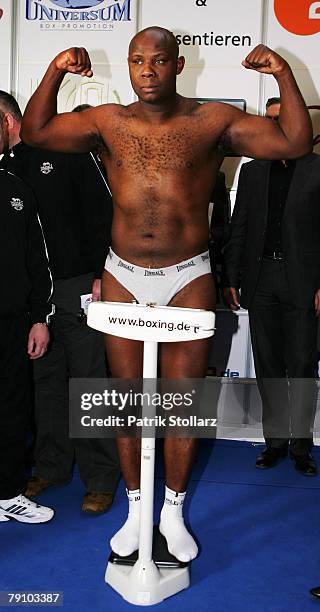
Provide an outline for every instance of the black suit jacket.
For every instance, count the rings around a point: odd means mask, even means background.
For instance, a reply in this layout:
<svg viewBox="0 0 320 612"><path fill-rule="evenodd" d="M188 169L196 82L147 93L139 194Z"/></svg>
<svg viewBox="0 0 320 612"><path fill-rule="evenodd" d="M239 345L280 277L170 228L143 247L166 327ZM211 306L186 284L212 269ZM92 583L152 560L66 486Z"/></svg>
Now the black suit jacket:
<svg viewBox="0 0 320 612"><path fill-rule="evenodd" d="M212 249L212 255L214 260L221 261L221 249L226 243L229 237L231 214L231 206L229 193L226 187L225 178L225 173L218 171L214 189L210 199L213 204L212 214L209 231L209 235L210 239L209 244L209 250Z"/></svg>
<svg viewBox="0 0 320 612"><path fill-rule="evenodd" d="M282 246L285 258L286 273L293 303L301 307L312 306L315 292L320 286L320 156L312 153L297 160L285 206L282 223ZM259 276L264 248L268 211L268 193L271 162L254 160L241 166L236 202L231 222L231 234L224 251L225 285L241 288L241 306L248 309L254 295Z"/></svg>

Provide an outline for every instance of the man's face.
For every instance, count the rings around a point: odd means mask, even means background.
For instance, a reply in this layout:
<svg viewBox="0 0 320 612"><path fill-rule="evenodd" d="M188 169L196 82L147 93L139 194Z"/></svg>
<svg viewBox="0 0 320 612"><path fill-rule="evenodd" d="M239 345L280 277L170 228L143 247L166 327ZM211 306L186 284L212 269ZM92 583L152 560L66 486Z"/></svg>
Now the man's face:
<svg viewBox="0 0 320 612"><path fill-rule="evenodd" d="M173 45L169 42L167 38L160 33L156 32L149 32L139 34L130 45L128 61L130 77L132 86L140 101L152 103L158 103L166 99L174 94L176 90L176 76L182 71L184 64L184 58L181 57L177 59Z"/></svg>
<svg viewBox="0 0 320 612"><path fill-rule="evenodd" d="M278 121L280 112L280 103L276 103L271 105L267 108L265 116L275 121Z"/></svg>

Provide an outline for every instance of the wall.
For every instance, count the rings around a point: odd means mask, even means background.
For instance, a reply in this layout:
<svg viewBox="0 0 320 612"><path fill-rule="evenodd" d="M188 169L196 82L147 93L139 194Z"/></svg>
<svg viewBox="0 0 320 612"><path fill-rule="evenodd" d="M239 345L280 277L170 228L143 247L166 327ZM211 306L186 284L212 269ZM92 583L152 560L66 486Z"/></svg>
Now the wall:
<svg viewBox="0 0 320 612"><path fill-rule="evenodd" d="M8 0L1 0L0 3L0 88L6 90L11 90L11 55L11 46L13 41L12 30L12 3Z"/></svg>

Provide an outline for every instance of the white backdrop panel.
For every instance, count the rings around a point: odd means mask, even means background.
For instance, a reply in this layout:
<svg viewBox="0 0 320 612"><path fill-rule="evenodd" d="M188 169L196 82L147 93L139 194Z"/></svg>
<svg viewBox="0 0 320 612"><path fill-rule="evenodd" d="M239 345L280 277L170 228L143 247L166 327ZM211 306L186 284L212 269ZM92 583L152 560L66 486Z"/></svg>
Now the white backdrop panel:
<svg viewBox="0 0 320 612"><path fill-rule="evenodd" d="M159 3L152 0L141 0L141 29L155 24L167 28L182 37L189 36L181 46L183 52L189 64L202 62L207 66L238 66L251 47L261 42L261 14L262 0L230 0L207 2L207 6L198 6L195 0L163 0ZM193 45L192 36L198 36ZM235 39L231 41L234 36L239 36L239 41ZM221 38L215 39L216 35Z"/></svg>
<svg viewBox="0 0 320 612"><path fill-rule="evenodd" d="M247 311L243 310L235 312L219 309L216 311L216 330L213 338L209 364L212 375L225 376L229 378L249 377L249 368L250 356L248 352L249 348L248 342L249 338L249 324Z"/></svg>
<svg viewBox="0 0 320 612"><path fill-rule="evenodd" d="M1 0L0 11L0 88L7 91L10 91L10 75L11 53L11 40L12 18L12 4L11 0Z"/></svg>
<svg viewBox="0 0 320 612"><path fill-rule="evenodd" d="M319 104L320 90L320 57L319 53L320 41L320 4L311 0L303 0L299 2L288 2L288 0L268 0L268 14L266 34L266 40L268 45L277 50L285 57L290 64L307 103L308 104ZM268 79L265 84L266 98L277 94L277 87L274 81ZM313 116L315 132L319 134L320 120L320 112ZM313 8L314 18L308 17ZM319 146L315 152L320 152Z"/></svg>
<svg viewBox="0 0 320 612"><path fill-rule="evenodd" d="M69 110L72 89L76 89L75 97L76 103L88 101L93 104L119 101L127 103L132 101L132 93L127 74L127 50L129 41L136 32L137 0L41 0L21 0L19 14L18 33L16 47L18 65L16 89L19 93L19 100L23 107L34 89L48 64L58 52L72 46L85 46L88 50L93 64L94 74L94 85L88 98L89 85L86 79L74 78L70 77L59 95L59 110ZM84 10L84 6L90 7Z"/></svg>
<svg viewBox="0 0 320 612"><path fill-rule="evenodd" d="M178 92L182 95L189 97L206 98L218 98L236 99L238 98L246 100L247 106L247 110L256 113L258 108L260 75L252 71L248 71L241 66L223 67L215 66L195 67L187 64L178 79ZM226 71L228 75L226 79Z"/></svg>
<svg viewBox="0 0 320 612"><path fill-rule="evenodd" d="M262 41L262 21L261 14L262 0L226 0L222 2L211 2L204 6L198 6L195 0L164 0L160 3L156 3L152 0L141 0L141 28L158 24L171 30L179 37L181 53L186 57L186 67L181 76L179 89L183 95L198 97L231 98L245 98L248 102L248 106L256 111L258 98L260 75L250 73L241 67L241 63L252 48Z"/></svg>
<svg viewBox="0 0 320 612"><path fill-rule="evenodd" d="M65 76L59 92L58 101L58 111L63 112L70 111L78 104L88 103L94 106L106 103L122 103L126 104L132 101L132 90L128 75L127 67L113 66L111 71L109 66L105 65L97 65L93 63L94 76L90 79L69 74ZM34 64L30 64L20 63L21 72L19 86L20 86L18 98L22 108L24 108L28 100L38 85L48 65L42 63Z"/></svg>

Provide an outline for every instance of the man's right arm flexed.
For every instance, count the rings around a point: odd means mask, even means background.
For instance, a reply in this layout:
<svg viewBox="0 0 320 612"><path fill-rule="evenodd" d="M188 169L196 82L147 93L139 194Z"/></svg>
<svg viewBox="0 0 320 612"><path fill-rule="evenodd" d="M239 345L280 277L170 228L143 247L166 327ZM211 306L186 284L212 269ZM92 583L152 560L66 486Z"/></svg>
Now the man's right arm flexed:
<svg viewBox="0 0 320 612"><path fill-rule="evenodd" d="M40 84L28 103L24 115L20 134L23 141L32 145L64 152L87 152L97 147L97 142L100 138L99 125L99 110L95 108L84 113L67 113L57 114L57 95L61 84L66 73L70 73L88 77L93 75L89 55L85 49L73 47L58 54L50 64Z"/></svg>

